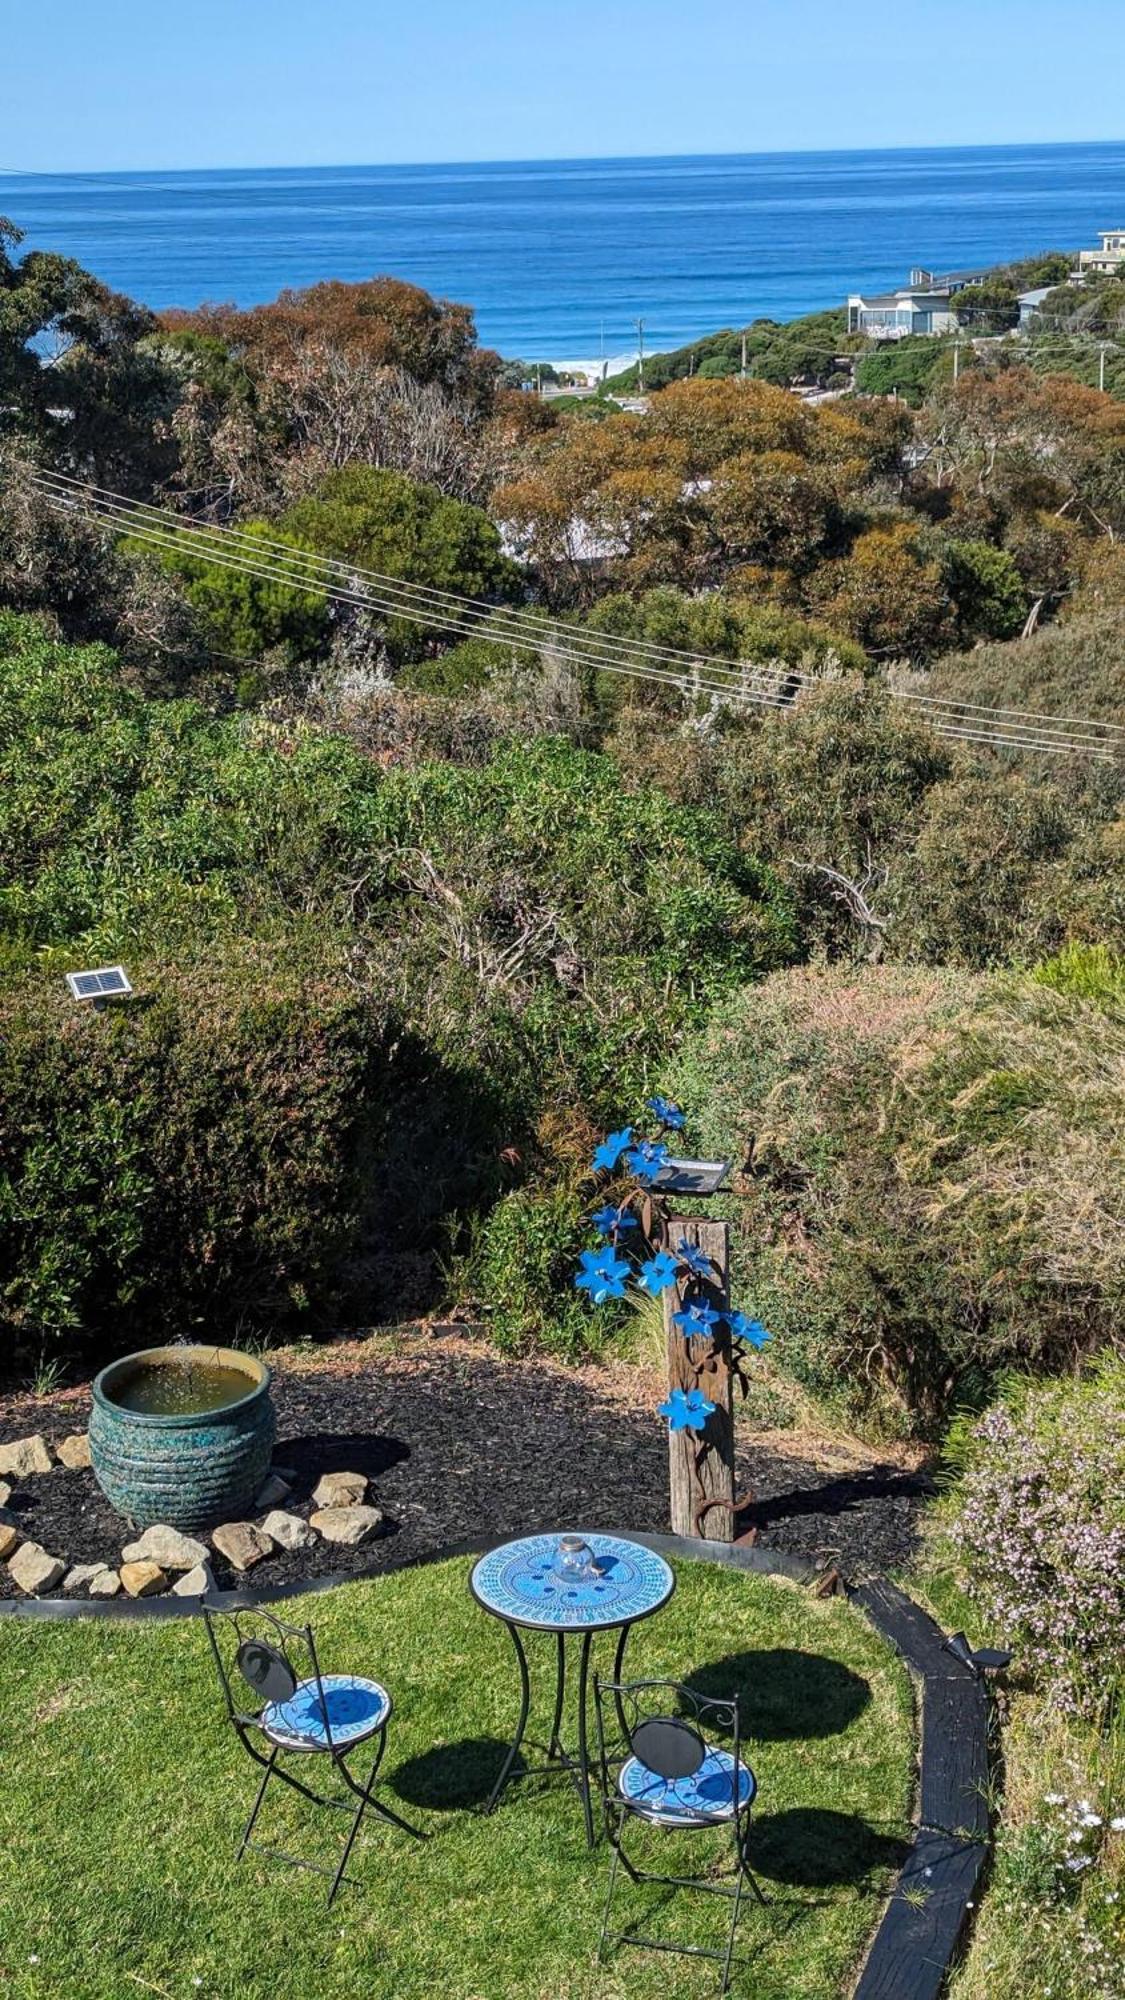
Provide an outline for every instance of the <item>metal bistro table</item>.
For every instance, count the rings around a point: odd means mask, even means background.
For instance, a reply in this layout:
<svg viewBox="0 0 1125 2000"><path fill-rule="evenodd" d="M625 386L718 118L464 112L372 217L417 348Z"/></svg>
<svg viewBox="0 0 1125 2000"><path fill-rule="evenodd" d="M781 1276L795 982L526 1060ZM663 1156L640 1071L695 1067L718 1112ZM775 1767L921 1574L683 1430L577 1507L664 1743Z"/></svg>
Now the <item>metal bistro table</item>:
<svg viewBox="0 0 1125 2000"><path fill-rule="evenodd" d="M587 1734L587 1699L592 1642L597 1632L619 1631L613 1678L619 1682L628 1636L633 1625L665 1606L676 1586L673 1571L659 1555L631 1541L603 1534L585 1533L565 1536L585 1544L594 1562L581 1574L563 1571L560 1554L561 1534L538 1535L505 1543L479 1559L471 1573L470 1588L480 1607L506 1624L516 1653L521 1683L521 1704L516 1732L485 1810L493 1811L513 1773L527 1725L531 1699L529 1667L521 1630L541 1631L556 1634L556 1680L552 1728L546 1752L574 1774L582 1801L588 1845L594 1844ZM566 1641L579 1638L578 1743L576 1760L563 1751L560 1739L567 1667Z"/></svg>

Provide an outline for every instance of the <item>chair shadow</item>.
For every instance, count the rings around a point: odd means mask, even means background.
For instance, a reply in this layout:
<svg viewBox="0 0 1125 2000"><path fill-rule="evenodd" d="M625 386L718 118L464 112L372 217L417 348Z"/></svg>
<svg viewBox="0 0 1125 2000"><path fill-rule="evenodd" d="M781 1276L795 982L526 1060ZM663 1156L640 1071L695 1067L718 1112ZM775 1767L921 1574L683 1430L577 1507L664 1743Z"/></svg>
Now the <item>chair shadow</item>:
<svg viewBox="0 0 1125 2000"><path fill-rule="evenodd" d="M871 1876L901 1867L910 1849L910 1839L882 1832L860 1816L817 1807L799 1807L752 1817L747 1858L755 1874L788 1886L814 1889L861 1883Z"/></svg>
<svg viewBox="0 0 1125 2000"><path fill-rule="evenodd" d="M274 1462L296 1473L295 1497L307 1497L324 1474L335 1470L361 1473L370 1481L378 1480L388 1470L411 1456L410 1447L400 1439L386 1434L361 1432L344 1434L326 1433L279 1440L274 1448Z"/></svg>
<svg viewBox="0 0 1125 2000"><path fill-rule="evenodd" d="M685 1682L699 1694L724 1701L738 1695L740 1732L746 1743L821 1738L843 1732L872 1699L869 1683L860 1675L830 1657L791 1648L778 1647L733 1654L701 1666L684 1676ZM704 1720L712 1733L722 1735L710 1716Z"/></svg>
<svg viewBox="0 0 1125 2000"><path fill-rule="evenodd" d="M447 1745L438 1745L399 1764L387 1780L389 1788L405 1802L434 1811L460 1812L484 1805L490 1795L509 1746L496 1737L468 1737ZM517 1776L523 1767L517 1762Z"/></svg>

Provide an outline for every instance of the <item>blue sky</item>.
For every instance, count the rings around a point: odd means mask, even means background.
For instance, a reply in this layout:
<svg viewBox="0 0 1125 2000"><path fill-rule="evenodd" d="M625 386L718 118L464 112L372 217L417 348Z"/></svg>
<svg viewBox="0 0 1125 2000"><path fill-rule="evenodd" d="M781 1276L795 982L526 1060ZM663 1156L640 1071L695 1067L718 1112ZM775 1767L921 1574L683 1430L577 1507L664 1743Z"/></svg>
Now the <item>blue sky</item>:
<svg viewBox="0 0 1125 2000"><path fill-rule="evenodd" d="M1125 8L1120 0L755 0L604 0L604 4L541 7L510 0L195 0L187 7L138 0L1 1L0 168L47 170L443 161L1120 139Z"/></svg>

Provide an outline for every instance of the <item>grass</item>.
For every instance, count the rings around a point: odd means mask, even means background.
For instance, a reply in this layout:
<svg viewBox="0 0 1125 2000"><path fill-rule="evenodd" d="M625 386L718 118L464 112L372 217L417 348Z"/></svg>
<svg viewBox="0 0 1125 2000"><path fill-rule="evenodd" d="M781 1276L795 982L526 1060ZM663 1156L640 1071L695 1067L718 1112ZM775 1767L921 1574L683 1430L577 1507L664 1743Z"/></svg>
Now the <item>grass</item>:
<svg viewBox="0 0 1125 2000"><path fill-rule="evenodd" d="M950 1987L950 2000L1125 2000L1125 1828L1112 1824L1125 1818L1125 1701L1118 1700L1101 1726L1050 1707L1021 1672L1017 1665L1001 1696L1003 1786L996 1799L995 1851L983 1902ZM916 1600L927 1605L946 1630L962 1628L979 1644L997 1636L981 1626L977 1609L948 1570L926 1561L900 1581ZM1089 1805L1103 1822L1082 1845L1091 1862L1076 1874L1066 1865L1076 1852L1068 1840L1077 1804Z"/></svg>
<svg viewBox="0 0 1125 2000"><path fill-rule="evenodd" d="M225 1721L201 1622L0 1622L0 1992L5 2000L124 2000L128 1994L251 2000L406 2000L440 1993L443 2000L664 2000L714 1991L715 1967L662 1954L622 1951L600 1968L593 1961L608 1854L586 1852L577 1800L565 1780L529 1778L509 1791L493 1819L479 1814L515 1716L517 1685L507 1635L469 1600L463 1561L348 1585L305 1601L327 1670L371 1671L388 1682L395 1699L386 1764L387 1800L432 1836L422 1847L369 1820L353 1854L350 1885L327 1912L323 1878L234 1852L255 1776ZM911 1695L905 1671L869 1625L842 1600L818 1601L791 1585L686 1562L672 1603L631 1638L629 1672L666 1673L740 1695L759 1789L752 1857L771 1909L745 1908L733 1991L761 2000L831 2000L844 1992L901 1855L914 1766ZM323 1860L336 1836L335 1818L278 1793L261 1833ZM681 1893L653 1917L651 1904L622 1901L621 1910L698 1941L712 1941L727 1905ZM659 1866L695 1861L709 1835L656 1835Z"/></svg>

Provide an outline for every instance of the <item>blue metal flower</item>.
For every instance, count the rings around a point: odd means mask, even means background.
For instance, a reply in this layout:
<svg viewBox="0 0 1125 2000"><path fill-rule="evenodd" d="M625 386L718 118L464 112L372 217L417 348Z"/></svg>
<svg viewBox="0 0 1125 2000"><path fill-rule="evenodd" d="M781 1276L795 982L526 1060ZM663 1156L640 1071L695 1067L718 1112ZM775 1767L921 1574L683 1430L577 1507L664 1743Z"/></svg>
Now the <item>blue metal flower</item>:
<svg viewBox="0 0 1125 2000"><path fill-rule="evenodd" d="M736 1339L747 1343L760 1350L772 1337L760 1321L741 1312L736 1312L728 1316L731 1334Z"/></svg>
<svg viewBox="0 0 1125 2000"><path fill-rule="evenodd" d="M714 1267L712 1261L698 1247L682 1238L676 1247L676 1254L680 1262L692 1275L704 1278L712 1276Z"/></svg>
<svg viewBox="0 0 1125 2000"><path fill-rule="evenodd" d="M641 1265L639 1280L642 1287L654 1297L659 1295L675 1284L677 1275L677 1266L674 1258L665 1251L661 1251Z"/></svg>
<svg viewBox="0 0 1125 2000"><path fill-rule="evenodd" d="M660 1094L647 1100L648 1107L666 1128L673 1130L683 1130L686 1122L684 1112L670 1100Z"/></svg>
<svg viewBox="0 0 1125 2000"><path fill-rule="evenodd" d="M720 1322L722 1316L703 1301L686 1302L682 1309L673 1315L673 1323L681 1327L686 1338L710 1336L714 1327Z"/></svg>
<svg viewBox="0 0 1125 2000"><path fill-rule="evenodd" d="M608 1203L593 1214L592 1221L599 1231L606 1237L611 1237L619 1231L638 1227L637 1219L630 1211L617 1208L612 1203Z"/></svg>
<svg viewBox="0 0 1125 2000"><path fill-rule="evenodd" d="M613 1172L617 1167L632 1138L632 1127L627 1127L618 1132L611 1132L595 1151L593 1158L593 1167L595 1171L602 1170Z"/></svg>
<svg viewBox="0 0 1125 2000"><path fill-rule="evenodd" d="M626 1153L626 1164L639 1182L646 1183L652 1182L669 1160L668 1148L658 1141L641 1141Z"/></svg>
<svg viewBox="0 0 1125 2000"><path fill-rule="evenodd" d="M588 1290L595 1306L602 1303L608 1298L622 1298L625 1294L625 1280L630 1272L630 1266L610 1248L597 1251L586 1251L581 1254L580 1269L574 1280L576 1288Z"/></svg>
<svg viewBox="0 0 1125 2000"><path fill-rule="evenodd" d="M715 1405L706 1399L697 1387L685 1393L680 1387L670 1390L669 1398L659 1406L659 1413L666 1418L672 1432L686 1430L701 1431L705 1428L708 1417L714 1412Z"/></svg>

